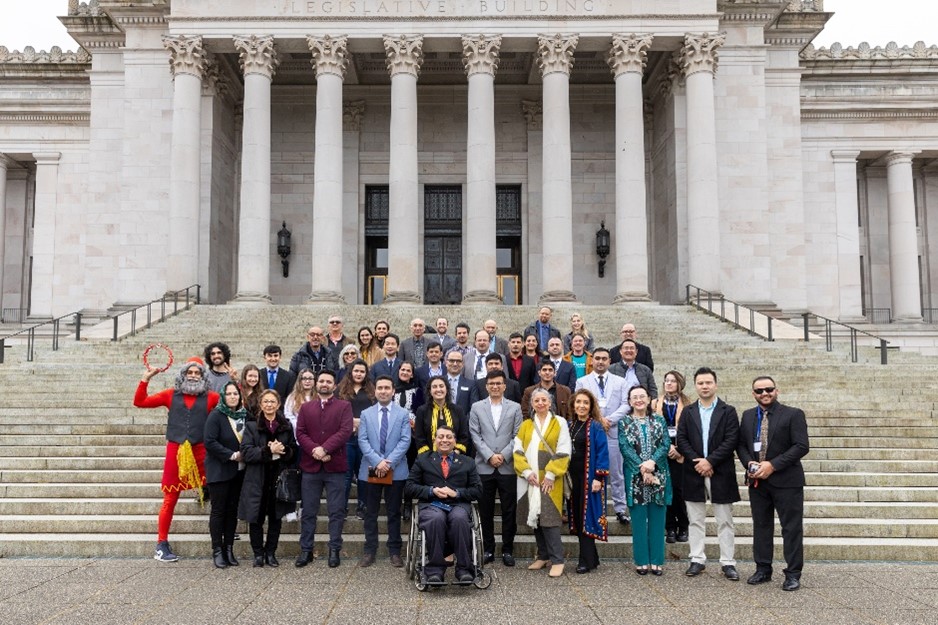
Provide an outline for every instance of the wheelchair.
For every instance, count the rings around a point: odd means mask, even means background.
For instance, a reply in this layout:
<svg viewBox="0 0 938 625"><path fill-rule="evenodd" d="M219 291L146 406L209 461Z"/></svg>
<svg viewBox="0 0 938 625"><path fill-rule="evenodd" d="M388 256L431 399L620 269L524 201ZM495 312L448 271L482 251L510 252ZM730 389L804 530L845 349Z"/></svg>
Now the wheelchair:
<svg viewBox="0 0 938 625"><path fill-rule="evenodd" d="M411 525L406 554L405 566L409 579L413 581L417 591L425 592L435 587L441 587L449 585L458 586L474 586L480 589L488 589L493 581L492 573L484 569L482 538L478 508L475 502L471 503L472 558L473 562L474 578L471 582L460 582L456 580L447 581L437 584L430 584L424 571L427 556L426 551L425 532L419 528L419 511L417 502L413 502L412 506Z"/></svg>

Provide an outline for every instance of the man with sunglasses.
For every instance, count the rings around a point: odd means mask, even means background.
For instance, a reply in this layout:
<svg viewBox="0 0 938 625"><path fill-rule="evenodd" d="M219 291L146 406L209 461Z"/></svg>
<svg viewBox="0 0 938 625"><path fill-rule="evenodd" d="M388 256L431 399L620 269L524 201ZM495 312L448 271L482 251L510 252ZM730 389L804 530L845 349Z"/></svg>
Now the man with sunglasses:
<svg viewBox="0 0 938 625"><path fill-rule="evenodd" d="M756 564L756 571L747 581L751 586L771 581L772 575L774 516L777 512L782 529L783 551L786 563L783 591L793 591L799 588L803 562L803 518L805 478L801 460L809 451L809 441L805 415L802 410L784 405L777 401L779 392L775 381L770 376L759 376L752 382L752 390L757 406L745 411L742 418L737 453L746 472L753 526L753 558Z"/></svg>

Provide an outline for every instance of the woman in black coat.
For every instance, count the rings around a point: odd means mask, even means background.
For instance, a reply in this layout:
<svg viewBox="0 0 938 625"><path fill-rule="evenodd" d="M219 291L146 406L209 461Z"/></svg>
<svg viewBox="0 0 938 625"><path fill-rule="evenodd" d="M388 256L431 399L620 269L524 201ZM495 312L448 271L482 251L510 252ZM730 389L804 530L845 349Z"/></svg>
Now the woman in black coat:
<svg viewBox="0 0 938 625"><path fill-rule="evenodd" d="M211 509L209 523L214 564L218 569L239 564L233 553L233 544L238 520L237 514L244 473L241 461L241 441L244 433L247 411L243 406L240 389L235 382L229 382L223 388L222 399L207 418L204 431L204 442L206 450L205 465L206 478L211 490Z"/></svg>
<svg viewBox="0 0 938 625"><path fill-rule="evenodd" d="M281 404L279 394L271 388L262 392L259 398L260 412L256 420L248 421L240 450L246 467L238 514L239 518L249 522L250 540L254 556L254 567L263 567L265 563L273 567L280 566L275 554L278 545L283 516L295 510L295 504L278 501L275 495L277 478L283 469L290 468L297 446L292 426L279 410ZM266 545L264 541L263 527L265 518L268 524Z"/></svg>
<svg viewBox="0 0 938 625"><path fill-rule="evenodd" d="M418 454L433 450L437 427L442 424L446 424L456 434L456 443L454 451L474 458L474 453L468 423L468 416L464 415L461 409L450 401L450 388L447 379L442 376L433 376L428 382L426 395L430 399L416 410L412 438Z"/></svg>

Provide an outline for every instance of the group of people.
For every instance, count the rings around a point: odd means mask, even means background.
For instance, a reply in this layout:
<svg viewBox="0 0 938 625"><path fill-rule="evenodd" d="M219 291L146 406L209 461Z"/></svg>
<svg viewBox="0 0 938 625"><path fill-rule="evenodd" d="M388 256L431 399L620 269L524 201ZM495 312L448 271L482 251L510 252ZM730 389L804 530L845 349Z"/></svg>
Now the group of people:
<svg viewBox="0 0 938 625"><path fill-rule="evenodd" d="M694 373L695 402L684 393L685 378L678 370L665 373L661 394L655 384L651 348L636 341L634 324L623 325L621 343L613 348L597 347L579 314L572 315L570 333L551 325L552 309L542 306L534 323L504 339L492 319L475 333L463 322L449 336L447 319L437 319L432 333L421 318L410 322L410 335L402 341L385 320L359 330L355 341L345 336L341 317L330 315L328 333L314 325L284 370L279 345L263 349L264 367L232 368L228 346L215 342L181 368L173 388L148 396L146 387L157 371L147 370L136 392L135 406L168 408L167 442L155 559L176 561L167 539L173 511L181 490L209 488L211 504L210 529L215 567L237 566L233 545L238 518L248 521L255 566L278 566L276 552L283 518L297 507L276 494L285 470L300 471L300 568L312 562L317 517L324 490L328 520L328 566L339 566L351 486L357 486L357 515L364 521L365 543L359 567L374 565L379 545L378 512L383 500L387 514L387 549L391 566L403 567L401 526L416 501L420 527L427 533L427 582L440 584L454 554L456 581L472 581L470 503L478 501L484 563L495 562L496 498L501 502L501 562L514 567L514 544L519 522L533 530L538 551L530 570L547 569L549 578L564 574L563 526L579 538L578 574L586 574L600 566L596 542L608 540L607 491L611 495L616 521L631 525L636 574L662 575L666 543L689 542L691 563L684 574L693 577L704 571L706 502L711 502L719 539L721 573L737 581L732 504L740 499L735 464L737 456L745 471L753 520L755 573L747 580L753 585L771 580L775 513L781 522L786 564L784 590L798 589L803 562L802 531L804 474L800 460L809 450L804 412L778 403L778 388L771 376L758 376L751 385L756 406L738 418L736 410L717 396L717 372L703 366Z"/></svg>

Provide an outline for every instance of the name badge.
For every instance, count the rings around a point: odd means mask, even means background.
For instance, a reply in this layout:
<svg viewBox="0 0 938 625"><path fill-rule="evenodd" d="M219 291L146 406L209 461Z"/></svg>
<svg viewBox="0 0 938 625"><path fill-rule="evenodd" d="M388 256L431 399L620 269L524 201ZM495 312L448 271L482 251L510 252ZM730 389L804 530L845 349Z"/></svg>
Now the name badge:
<svg viewBox="0 0 938 625"><path fill-rule="evenodd" d="M756 452L760 452L762 447L762 445L761 441L755 441L753 444L753 450Z"/></svg>
<svg viewBox="0 0 938 625"><path fill-rule="evenodd" d="M675 427L668 427L668 431L670 439L671 438L676 438L676 434L677 428Z"/></svg>
<svg viewBox="0 0 938 625"><path fill-rule="evenodd" d="M598 402L599 406L601 409L605 409L607 404L607 399L603 398L600 398Z"/></svg>

